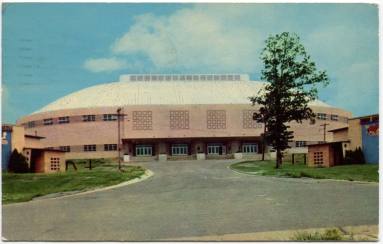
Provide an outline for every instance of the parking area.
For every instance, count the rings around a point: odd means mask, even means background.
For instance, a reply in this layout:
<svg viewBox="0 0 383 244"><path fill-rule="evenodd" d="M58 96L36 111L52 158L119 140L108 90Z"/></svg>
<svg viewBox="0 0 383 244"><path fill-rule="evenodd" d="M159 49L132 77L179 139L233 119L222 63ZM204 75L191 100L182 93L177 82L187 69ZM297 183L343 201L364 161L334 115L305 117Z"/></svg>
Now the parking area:
<svg viewBox="0 0 383 244"><path fill-rule="evenodd" d="M41 200L3 206L3 229L2 236L9 240L24 240L103 241L155 240L166 239L176 240L185 237L219 235L332 226L370 225L378 224L378 184L327 180L279 178L239 174L227 168L235 160L207 160L205 161L175 161L138 163L154 172L153 176L142 182L110 190L62 198Z"/></svg>

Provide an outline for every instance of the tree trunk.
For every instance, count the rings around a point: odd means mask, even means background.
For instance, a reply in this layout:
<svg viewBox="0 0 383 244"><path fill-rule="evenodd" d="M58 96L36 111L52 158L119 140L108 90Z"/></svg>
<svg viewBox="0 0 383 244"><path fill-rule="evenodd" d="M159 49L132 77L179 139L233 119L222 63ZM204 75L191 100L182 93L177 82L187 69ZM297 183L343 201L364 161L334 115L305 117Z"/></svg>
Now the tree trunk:
<svg viewBox="0 0 383 244"><path fill-rule="evenodd" d="M262 161L266 160L265 159L265 150L264 141L262 144Z"/></svg>
<svg viewBox="0 0 383 244"><path fill-rule="evenodd" d="M282 155L280 149L277 149L276 156L276 167L277 169L281 167L280 166L282 162Z"/></svg>
<svg viewBox="0 0 383 244"><path fill-rule="evenodd" d="M266 127L266 123L264 123L264 132L262 138L262 161L264 161L265 153L265 139Z"/></svg>

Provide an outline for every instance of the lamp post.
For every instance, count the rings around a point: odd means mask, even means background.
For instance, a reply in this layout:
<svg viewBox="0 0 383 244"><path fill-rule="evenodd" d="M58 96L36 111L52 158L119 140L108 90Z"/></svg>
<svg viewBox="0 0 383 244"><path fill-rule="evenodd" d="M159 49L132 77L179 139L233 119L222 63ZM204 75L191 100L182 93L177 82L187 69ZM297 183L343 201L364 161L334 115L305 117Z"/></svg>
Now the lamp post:
<svg viewBox="0 0 383 244"><path fill-rule="evenodd" d="M118 108L117 111L117 124L118 130L117 134L118 140L117 146L118 154L118 167L120 171L121 169L121 118L123 118L127 115L121 113L122 108Z"/></svg>

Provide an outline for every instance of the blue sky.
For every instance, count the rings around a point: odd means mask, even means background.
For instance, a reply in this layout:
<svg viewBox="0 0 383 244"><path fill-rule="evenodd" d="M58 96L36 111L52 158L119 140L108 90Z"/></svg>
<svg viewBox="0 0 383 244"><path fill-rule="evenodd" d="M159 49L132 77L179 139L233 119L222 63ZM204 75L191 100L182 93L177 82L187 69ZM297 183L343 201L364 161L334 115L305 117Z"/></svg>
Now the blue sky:
<svg viewBox="0 0 383 244"><path fill-rule="evenodd" d="M264 40L270 35L285 31L297 33L308 52L319 68L327 71L331 80L330 85L320 89L320 99L334 106L343 108L350 111L356 116L364 115L378 112L378 9L376 5L366 4L170 4L96 3L73 4L57 3L11 3L3 5L3 29L2 118L3 122L12 123L21 116L26 115L63 96L83 88L102 83L116 81L121 74L134 73L247 73L255 80L259 79L262 66L259 55L264 45Z"/></svg>

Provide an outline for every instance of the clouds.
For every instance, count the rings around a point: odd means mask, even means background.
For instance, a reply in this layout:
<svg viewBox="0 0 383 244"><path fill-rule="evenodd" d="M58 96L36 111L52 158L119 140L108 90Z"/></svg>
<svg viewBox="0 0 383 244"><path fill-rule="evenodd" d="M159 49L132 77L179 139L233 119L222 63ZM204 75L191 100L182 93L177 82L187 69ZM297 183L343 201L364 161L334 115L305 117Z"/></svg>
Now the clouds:
<svg viewBox="0 0 383 244"><path fill-rule="evenodd" d="M99 57L85 61L84 67L93 72L104 72L119 71L123 73L224 73L248 73L258 80L262 65L259 57L264 45L264 41L270 35L285 31L297 33L319 68L327 70L332 81L328 89L322 89L321 98L330 104L351 110L356 114L377 112L378 104L378 13L376 5L366 4L196 4L179 8L165 15L148 13L135 16L134 21L127 26L127 31L116 38L106 49L110 58ZM357 97L361 90L373 101L369 103L362 103L356 99L350 101L349 97Z"/></svg>
<svg viewBox="0 0 383 244"><path fill-rule="evenodd" d="M191 72L196 72L206 70L213 72L250 72L258 67L258 62L257 58L260 45L253 45L262 40L263 36L256 37L257 32L247 25L243 25L241 20L236 21L237 23L234 27L232 21L234 16L238 16L239 11L234 11L229 7L225 8L219 7L212 7L204 8L198 5L192 8L187 8L179 10L168 16L155 16L151 14L146 14L136 17L134 24L130 27L128 32L119 37L111 46L111 53L117 57L131 57L135 55L142 54L144 59L149 63L157 70L183 70ZM228 20L227 16L232 16ZM216 13L219 8L219 14Z"/></svg>
<svg viewBox="0 0 383 244"><path fill-rule="evenodd" d="M84 68L92 72L105 72L118 70L126 67L127 65L125 61L113 57L111 58L103 58L87 59L84 63Z"/></svg>

